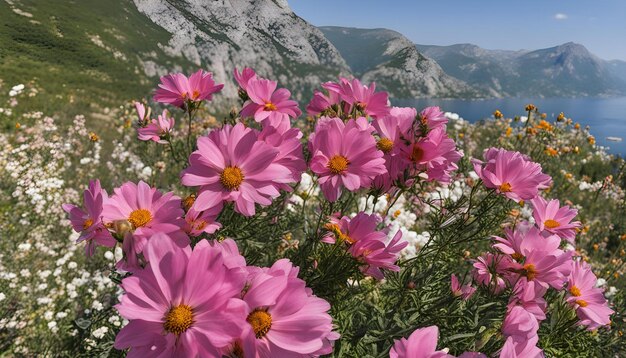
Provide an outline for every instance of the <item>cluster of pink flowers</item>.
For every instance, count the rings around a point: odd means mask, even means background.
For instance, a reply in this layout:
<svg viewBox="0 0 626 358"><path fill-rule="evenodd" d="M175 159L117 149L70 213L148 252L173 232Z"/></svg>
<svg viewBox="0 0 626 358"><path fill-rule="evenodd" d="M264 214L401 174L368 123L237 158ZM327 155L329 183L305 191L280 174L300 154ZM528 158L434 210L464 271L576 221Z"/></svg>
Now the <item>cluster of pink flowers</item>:
<svg viewBox="0 0 626 358"><path fill-rule="evenodd" d="M530 200L534 209L533 216L535 223L521 222L514 227L505 229L505 237L494 237L493 252L488 252L477 258L474 264L473 280L493 294L500 294L510 288L511 294L502 329L506 341L501 351L501 357L540 357L543 353L537 345L539 340L537 333L540 322L546 318L547 303L544 297L549 289L560 291L567 290L567 301L580 317L579 324L595 329L610 323L609 317L613 312L608 306L602 289L595 287L597 279L587 263L574 259L575 251L561 248L564 242L573 244L577 228L581 225L579 221L572 221L578 212L566 206L561 207L558 200L547 201L538 194L552 179L541 172L541 167L519 153L492 148L485 152L486 163L474 161L475 169L487 186L515 201ZM511 172L512 167L519 169ZM459 285L453 281L453 287Z"/></svg>
<svg viewBox="0 0 626 358"><path fill-rule="evenodd" d="M336 201L344 187L351 192L368 186L381 192L390 192L393 188L412 184L422 174L427 180L448 183L451 178L450 173L458 168L456 164L462 155L456 148L455 142L446 134L447 119L438 107L428 107L418 114L415 109L410 108L388 107L386 93L374 91L376 85L364 86L356 79L351 81L341 78L339 83L327 82L321 86L329 93L316 92L306 109L310 115L320 115L315 131L311 136L309 146L312 155L311 170L320 177L320 183L325 196L329 201ZM374 118L371 125L367 119L368 116Z"/></svg>
<svg viewBox="0 0 626 358"><path fill-rule="evenodd" d="M116 309L130 323L119 332L114 347L129 350L129 356L161 356L312 357L331 353L338 334L333 329L329 303L315 295L298 276L299 269L286 259L277 260L271 267L248 266L233 240L211 241L207 237L221 228L220 215L226 205L245 217L253 216L285 192L290 192L309 168L328 202L335 203L345 191L368 190L375 195L394 194L422 180L449 183L462 154L447 133L447 118L438 107L428 107L419 113L413 108L389 107L387 93L375 91L375 86L341 78L338 83L328 82L322 85L326 92L316 92L306 111L318 117L314 132L308 138L309 163L304 160L303 133L290 122L302 114L289 91L247 69L233 72L243 101L238 124L225 124L197 138L195 149L188 133L188 165L180 174L181 185L198 189L183 200L172 192L163 192L143 182L125 182L109 196L96 179L84 192L84 209L67 203L63 207L90 256L97 246L113 247L120 243L124 254L117 267L130 273L122 282L124 293ZM484 154L484 161L473 159L474 169L487 188L517 202L528 201L533 205L534 224L523 222L505 230L504 237L493 237L492 250L475 259L472 281L491 296L511 292L501 331L505 341L500 357L541 357L537 334L541 320L546 319L547 302L544 298L549 289L564 291L565 302L575 310L582 324L593 330L608 323L611 310L588 264L574 258L574 251L563 249L565 241L573 245L580 222L573 221L578 212L556 200L546 201L539 193L551 185L551 178L542 172L541 166L520 153L490 147ZM379 215L360 212L352 217L336 215L329 219L321 242L341 246L356 260L362 274L382 281L386 271L401 271L397 263L401 250L408 245L399 229L391 239ZM192 113L224 85L216 85L210 73L201 70L188 77L176 73L163 77L153 99L187 110L191 127ZM395 342L389 357L454 357L437 349L438 327L432 326L416 330L407 338ZM166 109L154 120L144 105L136 103L139 140L172 144L175 121ZM453 296L470 301L478 289L452 275L450 288ZM482 353L466 352L459 357L485 357Z"/></svg>
<svg viewBox="0 0 626 358"><path fill-rule="evenodd" d="M188 234L194 236L205 230L213 231L219 227L213 220L217 214L213 211L206 213L191 206L185 215L181 199L171 193L163 193L145 183L127 183L114 190L114 195L109 198L95 180L84 193L85 210L72 205L64 206L76 231L81 233L80 241L87 240L89 255L93 252L95 244L111 247L116 243L115 238L123 243L124 257L117 266L133 273L121 283L125 292L116 308L130 322L117 336L115 346L119 349L130 348L129 356L205 356L218 357L225 355L260 357L282 356L286 357L315 356L330 353L338 335L332 331L332 319L327 312L330 308L327 302L315 296L298 277L298 269L287 260L279 260L270 268L247 266L234 241L228 240L220 243L201 240L192 250Z"/></svg>
<svg viewBox="0 0 626 358"><path fill-rule="evenodd" d="M333 330L332 319L327 312L331 307L326 301L315 296L302 280L297 278L298 270L287 259L279 260L270 268L248 267L232 239L221 242L200 241L193 249L176 245L163 234L159 232L150 239L143 252L150 264L121 281L125 292L116 308L130 322L116 336L115 347L119 349L130 348L129 355L138 357L157 356L219 357L223 356L252 357L287 357L314 356L331 353L333 341L340 337Z"/></svg>
<svg viewBox="0 0 626 358"><path fill-rule="evenodd" d="M380 219L376 214L369 215L363 212L360 212L352 218L345 216L341 218L332 217L330 221L326 226L328 232L321 241L332 244L338 243L346 245L348 252L362 264L360 268L365 275L371 276L377 279L383 279L384 275L381 269L384 269L397 272L401 269L394 263L397 261L400 251L409 244L405 241L401 241L402 237L402 232L398 231L390 241L385 231L377 230L377 227L380 223Z"/></svg>

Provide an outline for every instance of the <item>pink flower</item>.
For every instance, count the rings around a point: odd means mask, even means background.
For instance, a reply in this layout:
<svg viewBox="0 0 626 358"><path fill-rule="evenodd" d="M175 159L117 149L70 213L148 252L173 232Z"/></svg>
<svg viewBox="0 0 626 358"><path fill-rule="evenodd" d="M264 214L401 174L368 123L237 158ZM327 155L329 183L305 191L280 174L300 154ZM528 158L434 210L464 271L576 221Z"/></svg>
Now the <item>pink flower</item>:
<svg viewBox="0 0 626 358"><path fill-rule="evenodd" d="M157 120L153 119L146 127L138 128L138 139L144 141L152 140L152 141L163 144L168 142L165 140L171 132L174 126L175 122L174 118L168 116L167 110L163 110L162 115L159 115Z"/></svg>
<svg viewBox="0 0 626 358"><path fill-rule="evenodd" d="M328 243L336 243L337 240L348 246L348 252L363 264L360 269L366 275L371 276L377 279L383 279L384 275L381 269L399 272L399 267L395 264L402 249L409 244L405 241L400 241L403 234L399 230L389 242L386 232L375 229L381 220L376 214L369 215L363 212L359 212L355 217L351 219L345 216L340 219L332 218L330 222L325 226L329 231L321 241Z"/></svg>
<svg viewBox="0 0 626 358"><path fill-rule="evenodd" d="M576 231L575 229L581 227L581 223L578 221L572 222L572 220L578 213L576 209L571 209L568 205L561 207L558 199L553 199L548 202L543 198L538 196L531 201L534 209L533 214L536 224L540 230L556 235L564 239L573 244L575 239Z"/></svg>
<svg viewBox="0 0 626 358"><path fill-rule="evenodd" d="M538 340L538 336L535 336L530 339L521 338L516 340L514 337L508 337L499 355L500 358L543 358L545 357L542 350L537 347Z"/></svg>
<svg viewBox="0 0 626 358"><path fill-rule="evenodd" d="M344 78L340 78L340 84L328 83L325 88L340 95L342 100L351 105L350 112L354 110L358 111L363 115L367 115L373 117L378 117L383 116L389 113L388 96L387 92L375 92L375 83L371 83L369 86L363 85L357 78L350 81Z"/></svg>
<svg viewBox="0 0 626 358"><path fill-rule="evenodd" d="M187 78L184 74L178 73L171 74L161 77L161 82L158 89L155 91L154 100L161 103L171 104L177 107L184 108L186 104L196 104L204 100L212 100L212 94L221 91L223 84L216 85L212 77L212 73L204 71L201 69Z"/></svg>
<svg viewBox="0 0 626 358"><path fill-rule="evenodd" d="M272 147L278 149L278 154L273 163L279 164L287 168L291 173L291 182L299 182L301 178L302 173L306 170L307 166L304 158L301 140L303 135L299 129L295 128L290 128L283 132L276 128L271 126L265 126L259 134L259 140L263 141ZM288 185L284 184L281 187L285 190L292 190Z"/></svg>
<svg viewBox="0 0 626 358"><path fill-rule="evenodd" d="M376 142L371 133L373 129L363 117L356 120L350 119L345 125L341 119L322 117L318 122L315 132L311 137L309 144L312 155L310 166L312 171L319 176L319 182L324 195L329 201L334 202L340 197L343 186L350 191L369 187L376 176L387 172L384 165L383 152L376 149Z"/></svg>
<svg viewBox="0 0 626 358"><path fill-rule="evenodd" d="M568 280L567 287L568 293L567 300L575 309L581 325L585 325L590 331L602 326L610 324L610 316L615 312L609 308L602 289L595 287L598 278L592 272L589 264L583 261L578 261L572 264L573 268Z"/></svg>
<svg viewBox="0 0 626 358"><path fill-rule="evenodd" d="M518 272L522 279L529 281L535 281L544 287L550 286L558 290L562 288L567 276L570 274L572 253L571 251L565 252L559 249L552 251L533 250L526 253L524 263L519 263L515 262L511 271Z"/></svg>
<svg viewBox="0 0 626 358"><path fill-rule="evenodd" d="M207 136L198 138L198 150L193 152L189 158L190 166L181 173L181 183L186 186L199 186L199 194L195 202L196 210L203 211L217 205L221 202L234 202L236 211L246 216L253 216L255 212L255 203L265 206L270 205L273 199L279 195L278 187L283 184L294 182L293 175L290 169L273 161L279 156L279 150L258 139L258 134L255 130L245 127L241 122L234 126L226 125L221 129L212 131Z"/></svg>
<svg viewBox="0 0 626 358"><path fill-rule="evenodd" d="M296 278L297 271L288 260L284 259L276 262L271 268L260 270L251 275L238 312L244 329L243 334L231 347L230 352L236 351L246 357L261 357L259 358L317 356L332 353L332 342L340 337L333 330L331 315L327 313L330 307L328 302L313 295L303 280Z"/></svg>
<svg viewBox="0 0 626 358"><path fill-rule="evenodd" d="M203 233L211 234L223 226L215 221L222 209L222 203L220 202L219 204L203 211L197 211L193 205L185 215L185 232L189 235L195 237L199 236Z"/></svg>
<svg viewBox="0 0 626 358"><path fill-rule="evenodd" d="M452 274L451 277L451 290L454 296L460 297L464 300L468 300L475 292L477 289L468 284L466 285L461 285L456 275Z"/></svg>
<svg viewBox="0 0 626 358"><path fill-rule="evenodd" d="M441 127L443 127L448 123L448 119L440 109L439 107L427 107L421 111L418 117L421 123L427 127L430 130Z"/></svg>
<svg viewBox="0 0 626 358"><path fill-rule="evenodd" d="M240 89L244 92L247 92L248 86L248 82L251 80L255 80L257 77L255 71L251 68L245 67L240 74L237 68L234 69L234 75L235 79L238 84ZM247 98L247 93L246 96Z"/></svg>
<svg viewBox="0 0 626 358"><path fill-rule="evenodd" d="M389 191L395 182L403 177L405 171L408 167L408 162L404 160L400 149L407 137L416 115L416 110L412 108L408 108L392 107L389 114L383 117L376 118L373 122L373 125L379 138L376 145L379 150L383 151L387 173L377 176L374 181L374 187L385 192Z"/></svg>
<svg viewBox="0 0 626 358"><path fill-rule="evenodd" d="M472 159L474 169L478 175L484 182L486 187L494 189L508 198L517 202L521 200L530 200L534 198L538 195L539 190L548 188L551 182L551 177L543 173L540 164L533 162L526 156L518 152L514 152L496 148L490 148L484 151L485 162L476 159Z"/></svg>
<svg viewBox="0 0 626 358"><path fill-rule="evenodd" d="M527 222L520 222L514 229L508 228L505 229L505 238L494 236L493 238L497 243L492 246L505 254L509 255L518 262L522 262L529 253L533 251L538 251L557 252L561 242L559 237L552 235L543 238L538 228L532 226Z"/></svg>
<svg viewBox="0 0 626 358"><path fill-rule="evenodd" d="M102 217L103 205L108 199L106 191L102 189L99 180L90 181L88 189L83 192L83 201L84 209L71 204L63 204L62 207L69 215L69 219L74 231L81 234L76 242L88 241L85 250L87 256L92 256L97 245L108 247L114 247L117 242L102 222Z"/></svg>
<svg viewBox="0 0 626 358"><path fill-rule="evenodd" d="M418 329L411 334L408 339L402 338L394 342L394 344L389 353L389 358L447 358L452 356L443 351L436 351L438 336L438 326L429 326L429 327Z"/></svg>
<svg viewBox="0 0 626 358"><path fill-rule="evenodd" d="M308 114L312 117L321 114L327 116L336 116L337 113L333 109L332 107L341 104L341 99L339 93L332 91L328 91L328 95L316 90L314 93L313 97L309 103L306 108ZM332 83L326 83L321 86L325 88L330 85L332 86Z"/></svg>
<svg viewBox="0 0 626 358"><path fill-rule="evenodd" d="M125 292L116 308L122 317L130 321L118 334L114 344L117 349L129 348L128 357L164 356L203 356L218 357L220 350L241 334L242 329L229 306L239 301L233 298L241 292L245 283L245 277L240 270L226 268L221 250L212 246L205 240L200 241L192 252L189 246L182 248L175 245L160 233L148 241L144 253L150 263L145 269L136 271L133 276L123 279L121 286Z"/></svg>
<svg viewBox="0 0 626 358"><path fill-rule="evenodd" d="M451 179L450 173L458 169L456 164L462 156L462 153L456 150L456 143L452 139L448 137L445 131L445 127L442 126L429 131L425 137L412 138L410 142L401 147L405 160L409 162L414 172L426 172L429 181L437 181L443 183L449 183Z"/></svg>
<svg viewBox="0 0 626 358"><path fill-rule="evenodd" d="M539 324L535 316L520 306L516 306L507 312L502 325L502 333L507 339L499 357L538 357L542 356L542 352L536 345L538 341L537 332L539 328Z"/></svg>
<svg viewBox="0 0 626 358"><path fill-rule="evenodd" d="M244 105L240 115L247 117L252 115L256 121L266 123L275 127L280 128L289 127L289 117L295 118L300 117L301 113L297 102L289 99L291 95L290 91L283 88L276 90L277 82L264 79L250 79L247 84L247 93L250 99Z"/></svg>
<svg viewBox="0 0 626 358"><path fill-rule="evenodd" d="M135 107L137 114L138 119L138 123L143 124L145 120L146 121L150 111L146 111L146 109L143 103L139 102L135 102Z"/></svg>
<svg viewBox="0 0 626 358"><path fill-rule="evenodd" d="M515 286L506 311L510 311L514 307L518 305L524 308L528 312L534 315L537 320L542 322L546 317L545 313L547 306L547 302L543 297L547 291L547 289L535 281L519 280Z"/></svg>
<svg viewBox="0 0 626 358"><path fill-rule="evenodd" d="M509 270L512 264L511 260L508 256L496 254L496 255L488 252L477 258L476 262L473 265L474 268L473 273L474 281L478 284L488 288L492 292L495 294L501 293L506 287L506 281L510 275Z"/></svg>
<svg viewBox="0 0 626 358"><path fill-rule="evenodd" d="M114 227L125 227L132 235L132 245L135 253L141 253L146 242L157 233L167 234L178 246L183 247L189 245L189 238L182 230L185 222L182 218L184 212L181 206L181 199L170 192L164 194L141 180L138 184L130 182L124 183L121 187L114 189L114 195L105 203L102 214L104 223L110 224ZM117 234L124 236L126 232L117 232Z"/></svg>

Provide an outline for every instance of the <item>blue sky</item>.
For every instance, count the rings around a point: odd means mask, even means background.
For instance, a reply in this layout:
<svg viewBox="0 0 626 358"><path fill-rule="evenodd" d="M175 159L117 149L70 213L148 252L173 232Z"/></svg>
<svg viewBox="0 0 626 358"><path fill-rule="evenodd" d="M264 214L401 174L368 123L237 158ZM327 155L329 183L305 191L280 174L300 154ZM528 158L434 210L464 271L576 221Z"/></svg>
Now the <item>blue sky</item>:
<svg viewBox="0 0 626 358"><path fill-rule="evenodd" d="M316 26L329 25L368 28L384 27L400 32L418 44L448 45L458 43L473 43L488 49L534 49L550 47L571 41L583 44L593 53L604 59L617 59L626 60L626 0L406 0L287 0L295 13Z"/></svg>

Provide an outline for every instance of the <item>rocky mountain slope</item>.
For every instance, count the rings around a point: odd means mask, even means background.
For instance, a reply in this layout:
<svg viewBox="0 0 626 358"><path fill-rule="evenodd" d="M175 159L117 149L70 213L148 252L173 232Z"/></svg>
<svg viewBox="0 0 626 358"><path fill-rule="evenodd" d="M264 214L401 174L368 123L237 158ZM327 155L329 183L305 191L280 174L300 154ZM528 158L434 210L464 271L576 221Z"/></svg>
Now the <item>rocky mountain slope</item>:
<svg viewBox="0 0 626 358"><path fill-rule="evenodd" d="M395 31L384 29L361 29L329 26L319 28L339 51L357 77L362 78L365 82L376 81L377 85L390 92L390 96L394 98L444 97L479 97L487 95L484 91L473 87L462 81L447 75L437 63L421 54L410 40Z"/></svg>
<svg viewBox="0 0 626 358"><path fill-rule="evenodd" d="M612 65L590 53L584 46L570 42L559 46L532 51L514 51L486 50L472 44L463 44L448 46L415 45L419 50L436 60L448 74L465 81L480 86L496 96L510 96L519 97L528 96L563 97L618 95L626 93L626 82L617 76L617 72L626 73L620 66L621 60Z"/></svg>

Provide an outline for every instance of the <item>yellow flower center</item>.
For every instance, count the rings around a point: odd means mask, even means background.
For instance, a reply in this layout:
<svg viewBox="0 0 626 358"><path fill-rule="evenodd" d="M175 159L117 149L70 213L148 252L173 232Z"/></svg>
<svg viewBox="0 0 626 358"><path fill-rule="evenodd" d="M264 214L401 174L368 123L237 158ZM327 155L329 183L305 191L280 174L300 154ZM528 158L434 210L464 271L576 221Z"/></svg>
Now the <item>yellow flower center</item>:
<svg viewBox="0 0 626 358"><path fill-rule="evenodd" d="M165 317L164 329L168 332L178 335L184 332L192 326L193 322L193 312L191 307L187 305L182 304L171 308Z"/></svg>
<svg viewBox="0 0 626 358"><path fill-rule="evenodd" d="M196 90L195 89L192 93L192 99L195 100L199 98L200 94L200 92Z"/></svg>
<svg viewBox="0 0 626 358"><path fill-rule="evenodd" d="M334 155L329 161L327 165L328 169L334 174L340 174L344 172L348 167L350 163L348 159L343 156L339 155Z"/></svg>
<svg viewBox="0 0 626 358"><path fill-rule="evenodd" d="M388 138L382 138L377 142L376 146L377 148L385 153L389 153L392 150L393 146L393 141Z"/></svg>
<svg viewBox="0 0 626 358"><path fill-rule="evenodd" d="M527 264L523 266L524 273L528 280L532 280L537 276L537 272L536 267L532 264Z"/></svg>
<svg viewBox="0 0 626 358"><path fill-rule="evenodd" d="M83 224L83 230L85 230L92 226L93 224L93 220L90 218L89 218L85 220Z"/></svg>
<svg viewBox="0 0 626 358"><path fill-rule="evenodd" d="M580 290L577 286L573 285L569 290L572 295L577 297L581 295L581 291Z"/></svg>
<svg viewBox="0 0 626 358"><path fill-rule="evenodd" d="M272 318L270 314L265 310L260 309L256 309L247 316L247 322L251 325L257 339L264 337L269 331L271 327L272 323Z"/></svg>
<svg viewBox="0 0 626 358"><path fill-rule="evenodd" d="M152 215L150 211L146 209L138 209L133 211L132 211L129 216L128 221L132 224L135 229L144 226L152 220Z"/></svg>
<svg viewBox="0 0 626 358"><path fill-rule="evenodd" d="M264 106L264 110L267 111L276 111L277 109L276 105L271 102L266 102Z"/></svg>
<svg viewBox="0 0 626 358"><path fill-rule="evenodd" d="M420 146L416 145L414 145L412 149L412 152L410 156L410 160L414 162L418 162L421 161L424 156L424 151Z"/></svg>
<svg viewBox="0 0 626 358"><path fill-rule="evenodd" d="M183 199L182 204L183 204L183 208L187 211L192 207L195 201L196 197L196 195L194 194L192 194Z"/></svg>
<svg viewBox="0 0 626 358"><path fill-rule="evenodd" d="M549 229L553 229L559 227L560 225L561 224L557 221L551 219L544 221L544 226Z"/></svg>
<svg viewBox="0 0 626 358"><path fill-rule="evenodd" d="M585 307L589 304L584 300L580 299L581 300L576 300L575 303L579 305L581 307Z"/></svg>
<svg viewBox="0 0 626 358"><path fill-rule="evenodd" d="M230 166L224 169L220 176L220 180L222 184L226 189L231 190L238 190L240 186L244 179L244 176L240 168L234 166L230 167Z"/></svg>
<svg viewBox="0 0 626 358"><path fill-rule="evenodd" d="M362 111L366 109L367 105L367 103L357 101L357 102L354 103L354 107L355 106L357 110Z"/></svg>
<svg viewBox="0 0 626 358"><path fill-rule="evenodd" d="M521 254L516 252L511 255L511 256L514 260L519 261L523 259L525 257Z"/></svg>
<svg viewBox="0 0 626 358"><path fill-rule="evenodd" d="M342 232L340 228L337 224L329 223L325 224L325 228L333 233L338 241L344 241L350 243L348 244L353 244L355 241L347 234Z"/></svg>
<svg viewBox="0 0 626 358"><path fill-rule="evenodd" d="M501 184L499 188L499 191L502 192L510 192L512 191L512 187L510 183L508 182L504 182L506 183Z"/></svg>

